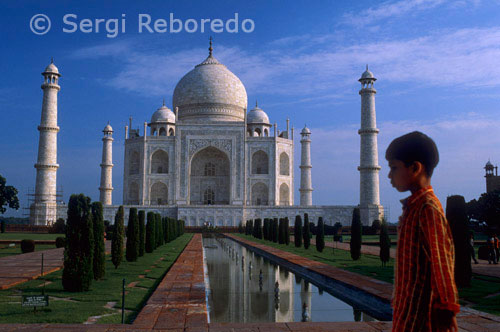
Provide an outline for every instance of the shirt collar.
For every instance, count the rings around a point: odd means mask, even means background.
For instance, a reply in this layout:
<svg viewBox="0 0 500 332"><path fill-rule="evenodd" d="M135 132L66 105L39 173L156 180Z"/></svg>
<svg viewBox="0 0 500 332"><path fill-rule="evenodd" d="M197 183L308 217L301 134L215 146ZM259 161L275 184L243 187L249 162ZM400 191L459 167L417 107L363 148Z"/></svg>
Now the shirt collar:
<svg viewBox="0 0 500 332"><path fill-rule="evenodd" d="M404 199L400 200L403 206L403 208L406 208L412 205L420 199L420 198L428 193L433 192L433 188L430 185L420 189L416 192L410 196Z"/></svg>

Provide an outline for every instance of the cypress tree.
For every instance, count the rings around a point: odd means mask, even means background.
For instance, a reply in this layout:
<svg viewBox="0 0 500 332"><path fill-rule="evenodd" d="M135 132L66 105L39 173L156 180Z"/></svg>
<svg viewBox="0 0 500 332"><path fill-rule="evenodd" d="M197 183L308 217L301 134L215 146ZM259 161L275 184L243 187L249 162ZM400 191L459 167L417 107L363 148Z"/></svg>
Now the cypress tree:
<svg viewBox="0 0 500 332"><path fill-rule="evenodd" d="M388 229L386 219L382 218L380 229L379 241L380 245L380 259L382 262L382 266L384 266L385 267L390 258L390 251L391 243L390 238L388 233Z"/></svg>
<svg viewBox="0 0 500 332"><path fill-rule="evenodd" d="M278 218L274 218L273 221L273 242L278 243L279 237L279 229Z"/></svg>
<svg viewBox="0 0 500 332"><path fill-rule="evenodd" d="M124 230L124 210L123 206L120 206L115 216L115 220L114 225L112 241L112 261L116 269L120 264L123 258L123 252Z"/></svg>
<svg viewBox="0 0 500 332"><path fill-rule="evenodd" d="M255 226L254 226L256 230L255 235L256 238L258 239L262 239L263 236L262 231L262 220L260 218L255 220Z"/></svg>
<svg viewBox="0 0 500 332"><path fill-rule="evenodd" d="M155 247L155 224L154 220L155 220L153 212L148 212L147 215L146 235L145 238L145 249L146 253L151 253L154 251Z"/></svg>
<svg viewBox="0 0 500 332"><path fill-rule="evenodd" d="M170 237L170 241L171 241L175 240L176 236L175 238L175 226L174 228L175 219L171 219L170 221L169 219L169 230L171 234Z"/></svg>
<svg viewBox="0 0 500 332"><path fill-rule="evenodd" d="M6 224L4 220L1 221L0 231L1 233L5 233L6 228Z"/></svg>
<svg viewBox="0 0 500 332"><path fill-rule="evenodd" d="M158 230L158 247L162 246L164 243L163 230L162 219L160 214L158 213L157 212L156 217Z"/></svg>
<svg viewBox="0 0 500 332"><path fill-rule="evenodd" d="M263 233L263 239L266 240L268 239L267 228L268 218L264 218L263 225L263 229L262 227Z"/></svg>
<svg viewBox="0 0 500 332"><path fill-rule="evenodd" d="M469 287L471 282L472 274L470 252L468 221L466 203L464 197L459 195L455 195L447 197L446 210L446 218L450 226L453 238L455 250L455 278L457 287Z"/></svg>
<svg viewBox="0 0 500 332"><path fill-rule="evenodd" d="M170 233L168 227L168 223L170 219L169 217L165 217L163 220L163 224L162 222L164 233L164 237L165 243L171 242L170 241Z"/></svg>
<svg viewBox="0 0 500 332"><path fill-rule="evenodd" d="M288 245L289 245L290 241L290 232L289 221L288 217L285 217L284 221L285 233L285 244Z"/></svg>
<svg viewBox="0 0 500 332"><path fill-rule="evenodd" d="M306 212L304 215L304 229L303 233L304 247L306 249L308 249L310 245L310 238L311 238L310 234L310 230L308 214Z"/></svg>
<svg viewBox="0 0 500 332"><path fill-rule="evenodd" d="M130 262L137 261L139 249L138 247L139 241L139 222L137 212L137 208L130 208L129 213L129 219L127 229L126 253L126 260Z"/></svg>
<svg viewBox="0 0 500 332"><path fill-rule="evenodd" d="M362 232L362 226L360 218L360 211L358 207L353 210L352 222L351 227L350 253L353 260L358 260L361 254Z"/></svg>
<svg viewBox="0 0 500 332"><path fill-rule="evenodd" d="M93 224L91 212L91 199L82 194L77 195L75 194L70 197L68 205L67 215L66 240L67 238L64 254L64 265L62 279L63 287L65 291L76 292L89 291L94 275L93 272L93 259L94 243Z"/></svg>
<svg viewBox="0 0 500 332"><path fill-rule="evenodd" d="M302 245L302 220L300 215L296 215L295 219L294 230L295 247L301 247Z"/></svg>
<svg viewBox="0 0 500 332"><path fill-rule="evenodd" d="M93 224L94 242L93 269L94 279L98 280L103 278L105 274L105 251L104 230L103 207L101 202L93 202L91 207Z"/></svg>
<svg viewBox="0 0 500 332"><path fill-rule="evenodd" d="M316 247L318 252L322 252L325 246L324 233L324 225L323 218L321 217L319 217L318 222L318 224L316 228Z"/></svg>
<svg viewBox="0 0 500 332"><path fill-rule="evenodd" d="M145 212L144 210L140 210L138 214L139 222L139 250L138 254L140 258L141 257L144 256L145 250L145 232L146 234L145 227Z"/></svg>
<svg viewBox="0 0 500 332"><path fill-rule="evenodd" d="M286 242L285 236L286 238L285 230L285 220L284 218L280 218L279 221L279 243L281 244L285 244Z"/></svg>

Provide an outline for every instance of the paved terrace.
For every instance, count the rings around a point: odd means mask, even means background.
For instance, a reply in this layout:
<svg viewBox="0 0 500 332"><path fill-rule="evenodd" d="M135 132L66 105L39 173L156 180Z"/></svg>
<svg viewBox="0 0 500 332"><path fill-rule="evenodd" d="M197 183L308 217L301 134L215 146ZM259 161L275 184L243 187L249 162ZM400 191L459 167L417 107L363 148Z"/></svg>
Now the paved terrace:
<svg viewBox="0 0 500 332"><path fill-rule="evenodd" d="M0 290L8 289L24 282L35 279L41 276L41 262L42 252L44 255L44 275L60 270L63 266L64 260L64 248L57 248L23 254L12 255L0 258ZM106 241L106 253L109 253L111 249L111 241Z"/></svg>

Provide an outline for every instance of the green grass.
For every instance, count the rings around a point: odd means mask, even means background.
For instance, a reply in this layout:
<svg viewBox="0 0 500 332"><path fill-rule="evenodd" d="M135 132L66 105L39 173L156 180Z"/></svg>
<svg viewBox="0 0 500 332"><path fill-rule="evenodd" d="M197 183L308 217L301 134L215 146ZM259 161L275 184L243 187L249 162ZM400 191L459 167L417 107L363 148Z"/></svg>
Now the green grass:
<svg viewBox="0 0 500 332"><path fill-rule="evenodd" d="M90 291L79 293L70 293L63 290L61 280L62 270L55 272L44 277L45 280L53 282L45 286L45 293L50 296L50 306L39 310L34 314L32 308L23 308L20 303L22 295L41 294L43 281L39 279L28 282L8 290L0 291L0 323L82 323L92 316L107 314L114 314L100 319L97 323L121 323L121 301L122 279L126 279L126 286L135 281L140 283L134 287L126 287L125 309L129 311L125 318L127 323L131 323L168 270L191 239L192 234L186 234L159 248L154 252L139 258L137 262L123 262L116 270L112 264L110 255L106 256L106 275L104 279L98 282L94 281ZM115 310L103 308L107 302L116 302ZM144 278L139 278L139 275L144 275ZM144 270L151 270L149 273Z"/></svg>
<svg viewBox="0 0 500 332"><path fill-rule="evenodd" d="M292 242L287 246L264 240L259 240L253 237L242 234L234 234L246 239L252 241L289 252L317 261L336 267L384 281L392 283L394 264L394 259L390 259L386 266L382 268L379 256L367 255L362 254L360 259L356 261L353 261L348 251L326 247L325 248L322 253L319 253L314 245L311 245L307 251L304 247L296 248Z"/></svg>
<svg viewBox="0 0 500 332"><path fill-rule="evenodd" d="M63 234L59 234L37 233L13 233L8 232L4 233L0 233L0 240L21 240L25 239L40 240L54 240L58 237L62 237L66 236Z"/></svg>
<svg viewBox="0 0 500 332"><path fill-rule="evenodd" d="M378 235L363 235L362 237L362 241L365 242L379 242L380 236ZM343 242L347 243L350 242L350 235L342 235ZM397 235L389 235L389 237L391 240L392 241L396 241L397 239ZM332 240L332 236L326 236L325 239L329 242L333 241Z"/></svg>
<svg viewBox="0 0 500 332"><path fill-rule="evenodd" d="M248 236L243 234L233 234L248 240L286 251L317 261L363 275L376 279L388 282L393 284L394 260L390 260L385 268L381 267L379 256L366 255L362 254L359 260L353 261L350 256L350 252L345 250L336 249L332 255L332 248L326 247L322 253L318 253L316 249L312 244L308 250L302 247L296 248L292 242L287 246L268 241L256 239L252 236ZM459 288L459 295L461 303L475 309L497 315L500 315L500 278L491 277L474 274L470 288ZM493 294L498 294L494 296L488 297Z"/></svg>
<svg viewBox="0 0 500 332"><path fill-rule="evenodd" d="M0 244L0 258L12 255L22 254L20 244L16 244L16 246L14 247L9 247L8 245ZM55 244L51 245L35 245L35 251L40 251L50 249L56 249L56 248Z"/></svg>

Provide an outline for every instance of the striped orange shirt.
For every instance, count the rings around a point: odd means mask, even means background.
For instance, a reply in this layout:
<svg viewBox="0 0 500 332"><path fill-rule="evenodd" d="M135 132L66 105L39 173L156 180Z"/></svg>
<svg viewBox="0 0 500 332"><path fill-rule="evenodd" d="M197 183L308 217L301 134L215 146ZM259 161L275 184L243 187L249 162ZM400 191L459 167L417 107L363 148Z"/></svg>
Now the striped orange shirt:
<svg viewBox="0 0 500 332"><path fill-rule="evenodd" d="M431 186L419 190L403 201L403 212L398 227L398 239L393 300L393 332L403 332L438 331L431 320L431 314L434 309L442 309L451 311L455 313L459 313L458 294L454 277L454 246L450 228L444 214L443 209Z"/></svg>

